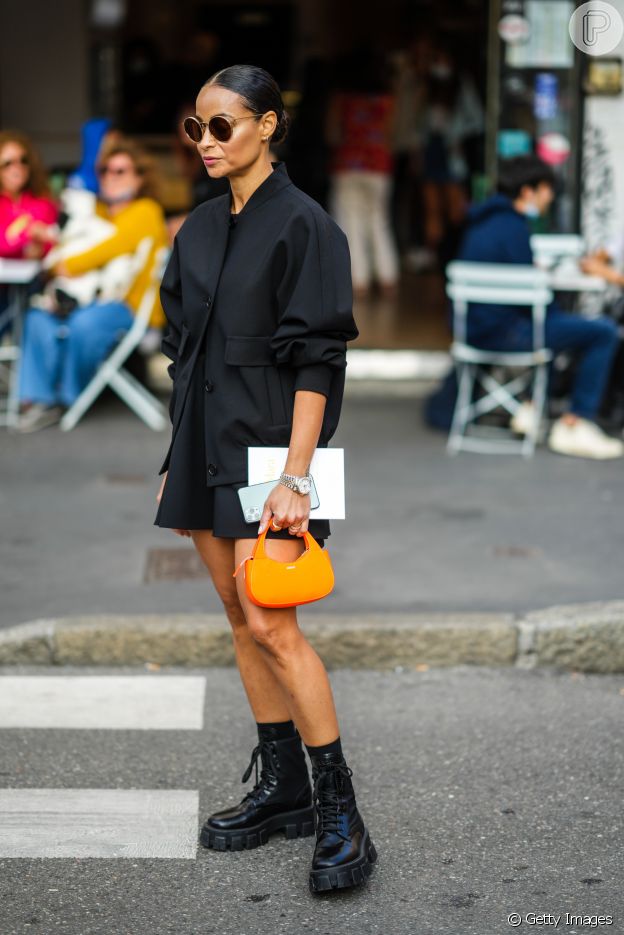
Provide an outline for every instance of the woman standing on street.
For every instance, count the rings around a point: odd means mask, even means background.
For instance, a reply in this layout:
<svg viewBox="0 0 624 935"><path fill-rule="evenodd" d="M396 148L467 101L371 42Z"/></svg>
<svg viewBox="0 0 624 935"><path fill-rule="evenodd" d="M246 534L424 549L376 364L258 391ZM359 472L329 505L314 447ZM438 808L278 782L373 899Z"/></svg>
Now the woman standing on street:
<svg viewBox="0 0 624 935"><path fill-rule="evenodd" d="M316 843L309 880L313 891L349 887L364 882L377 855L356 805L349 767L344 760L331 688L323 663L299 629L295 609L266 609L249 602L241 576L232 578L233 568L251 553L257 527L246 525L236 491L247 483L247 446L283 446L289 449L283 476L266 500L259 531L270 523L271 557L292 562L302 553L305 530L321 541L330 534L328 521L311 519L306 477L315 448L325 446L336 430L343 395L346 341L358 336L351 309L350 259L345 236L320 206L291 183L283 163L270 163L269 146L284 138L288 122L278 85L265 70L242 64L218 71L199 91L196 115L184 121L211 178L228 178L231 191L193 210L178 234L160 292L169 327L162 349L172 361L172 442L160 473L164 473L156 524L191 537L212 578L231 625L238 668L257 726L259 739L243 782L256 766L256 784L236 807L213 813L202 828L201 843L219 850L252 848L266 843L270 834L283 829L288 838L313 834L316 807ZM311 790L301 739L311 757L314 786Z"/></svg>

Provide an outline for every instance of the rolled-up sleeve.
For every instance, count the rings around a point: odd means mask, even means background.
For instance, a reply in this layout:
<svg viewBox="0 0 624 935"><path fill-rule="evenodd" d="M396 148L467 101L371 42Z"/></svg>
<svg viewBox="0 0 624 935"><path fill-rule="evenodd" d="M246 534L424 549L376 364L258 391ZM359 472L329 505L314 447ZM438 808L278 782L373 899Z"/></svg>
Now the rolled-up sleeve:
<svg viewBox="0 0 624 935"><path fill-rule="evenodd" d="M353 318L350 259L346 236L328 215L298 215L283 241L286 257L285 267L277 290L278 326L271 343L277 365L290 366L296 370L295 390L310 390L328 396L335 372L346 368L346 342L357 337L358 331Z"/></svg>

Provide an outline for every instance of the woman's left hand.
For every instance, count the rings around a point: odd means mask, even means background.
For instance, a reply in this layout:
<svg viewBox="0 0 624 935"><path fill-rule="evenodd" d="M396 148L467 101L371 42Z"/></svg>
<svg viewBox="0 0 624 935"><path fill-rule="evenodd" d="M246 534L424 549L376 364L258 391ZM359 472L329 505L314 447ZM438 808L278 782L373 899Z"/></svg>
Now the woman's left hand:
<svg viewBox="0 0 624 935"><path fill-rule="evenodd" d="M291 535L302 537L308 529L310 510L310 496L298 494L279 482L270 494L265 503L259 527L259 534L263 532L270 521L272 530L277 526L281 528L287 528Z"/></svg>

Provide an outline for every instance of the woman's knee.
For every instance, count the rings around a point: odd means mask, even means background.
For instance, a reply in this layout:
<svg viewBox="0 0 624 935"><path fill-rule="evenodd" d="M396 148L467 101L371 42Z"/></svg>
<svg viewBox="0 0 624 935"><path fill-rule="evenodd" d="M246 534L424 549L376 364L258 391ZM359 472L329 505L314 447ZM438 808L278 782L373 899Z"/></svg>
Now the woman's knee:
<svg viewBox="0 0 624 935"><path fill-rule="evenodd" d="M300 635L297 627L275 619L275 615L254 614L246 623L253 641L279 661L285 658L294 651Z"/></svg>
<svg viewBox="0 0 624 935"><path fill-rule="evenodd" d="M81 343L90 340L93 335L96 334L96 326L95 317L92 313L92 307L80 307L73 312L69 317L67 321L68 327L68 337L70 341Z"/></svg>

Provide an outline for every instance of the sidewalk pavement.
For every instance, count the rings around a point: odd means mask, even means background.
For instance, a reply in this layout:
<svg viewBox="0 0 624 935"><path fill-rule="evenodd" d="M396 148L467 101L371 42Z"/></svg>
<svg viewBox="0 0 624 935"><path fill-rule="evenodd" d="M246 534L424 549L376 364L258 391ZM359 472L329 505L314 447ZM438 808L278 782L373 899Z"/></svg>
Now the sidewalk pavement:
<svg viewBox="0 0 624 935"><path fill-rule="evenodd" d="M542 448L529 463L520 458L471 455L447 458L444 436L427 431L421 423L421 401L392 390L392 396L366 395L361 388L346 399L341 426L334 444L346 447L348 522L334 522L329 546L336 573L337 587L330 598L304 612L310 626L348 618L373 629L403 627L407 621L433 629L459 621L502 628L508 661L532 654L530 613L557 605L605 605L558 614L560 618L608 625L609 641L600 648L602 658L623 653L622 606L603 604L624 597L622 583L624 465L619 461L600 463L555 456ZM34 621L101 616L166 621L173 615L220 613L220 604L187 541L153 526L159 466L168 442L167 434L152 433L113 397L100 402L74 431L65 435L54 428L26 437L4 435L0 459L3 540L0 545L1 628ZM586 637L577 630L567 634L573 646Z"/></svg>
<svg viewBox="0 0 624 935"><path fill-rule="evenodd" d="M243 690L234 669L146 672L107 672L12 669L1 673L0 689L8 676L0 709L0 895L2 935L36 932L64 935L320 935L502 935L511 931L573 934L623 931L624 893L621 884L621 778L624 761L621 677L466 667L413 672L336 671L332 676L346 758L353 770L356 795L380 858L366 887L314 898L306 882L315 839L286 840L281 834L253 852L220 853L196 847L199 826L213 810L235 804L249 787L239 781L257 739ZM517 929L507 921L513 912L521 917Z"/></svg>

